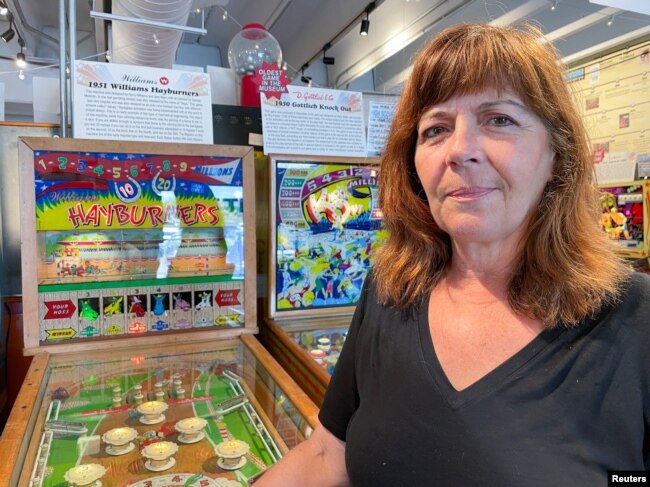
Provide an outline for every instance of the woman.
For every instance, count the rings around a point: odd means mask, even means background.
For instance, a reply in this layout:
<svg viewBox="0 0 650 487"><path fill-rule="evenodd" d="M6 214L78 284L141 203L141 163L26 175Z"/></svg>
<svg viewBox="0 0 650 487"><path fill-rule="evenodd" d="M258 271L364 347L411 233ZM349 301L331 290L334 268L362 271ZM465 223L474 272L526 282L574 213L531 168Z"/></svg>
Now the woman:
<svg viewBox="0 0 650 487"><path fill-rule="evenodd" d="M434 38L418 56L400 101L382 163L380 198L390 235L365 286L319 416L322 424L309 440L291 452L261 480L261 485L458 486L607 486L607 470L641 470L650 468L650 282L646 277L632 273L613 253L598 225L598 204L589 147L583 125L565 85L557 51L550 44L537 41L542 34L532 27L514 28L470 24L451 27Z"/></svg>

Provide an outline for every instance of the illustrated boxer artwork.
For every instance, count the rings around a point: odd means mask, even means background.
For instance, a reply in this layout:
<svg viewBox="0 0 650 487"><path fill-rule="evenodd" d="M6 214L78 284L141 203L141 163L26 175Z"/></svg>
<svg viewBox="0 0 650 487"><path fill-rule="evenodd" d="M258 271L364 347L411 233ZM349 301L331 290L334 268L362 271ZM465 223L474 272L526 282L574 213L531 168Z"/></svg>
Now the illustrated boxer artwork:
<svg viewBox="0 0 650 487"><path fill-rule="evenodd" d="M274 194L272 204L274 215L274 283L273 314L279 313L288 316L293 313L307 315L312 311L350 307L357 302L362 284L378 249L386 235L381 229L382 213L378 205L377 189L379 172L377 168L352 164L273 159Z"/></svg>

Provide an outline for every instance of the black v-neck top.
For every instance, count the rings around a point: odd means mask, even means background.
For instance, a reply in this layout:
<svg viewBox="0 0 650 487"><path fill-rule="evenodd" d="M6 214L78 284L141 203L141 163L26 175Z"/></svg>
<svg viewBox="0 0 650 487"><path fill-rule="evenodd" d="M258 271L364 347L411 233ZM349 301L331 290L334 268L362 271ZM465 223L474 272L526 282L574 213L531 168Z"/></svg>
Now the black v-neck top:
<svg viewBox="0 0 650 487"><path fill-rule="evenodd" d="M607 486L607 470L650 470L650 277L634 274L621 304L603 309L595 319L586 320L575 328L558 327L543 331L525 347L481 379L460 392L454 389L445 375L436 356L428 324L428 298L412 316L377 304L372 278L368 278L320 412L319 418L324 427L346 443L346 464L351 483L356 486L494 486L498 487L559 486Z"/></svg>

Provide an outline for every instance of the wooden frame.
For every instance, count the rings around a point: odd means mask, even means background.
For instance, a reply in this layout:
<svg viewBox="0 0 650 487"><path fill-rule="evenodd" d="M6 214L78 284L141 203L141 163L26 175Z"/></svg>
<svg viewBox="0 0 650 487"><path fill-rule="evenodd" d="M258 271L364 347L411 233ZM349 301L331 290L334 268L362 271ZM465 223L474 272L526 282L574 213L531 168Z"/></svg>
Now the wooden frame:
<svg viewBox="0 0 650 487"><path fill-rule="evenodd" d="M49 344L44 344L41 339L37 269L38 260L35 197L35 153L39 151L128 154L145 154L153 156L218 157L238 159L242 160L242 171L243 199L250 203L243 205L243 222L245 236L243 247L244 274L243 287L243 327L218 329L213 327L188 331L178 330L161 333L153 332L146 336L128 335L129 346L141 346L185 343L237 336L242 333L257 333L256 305L255 250L255 222L253 149L249 147L189 144L176 144L47 138L19 138L19 153L21 189L22 264L24 312L24 353L30 355L44 351L55 353L80 351L101 350L124 347L120 338L93 339Z"/></svg>
<svg viewBox="0 0 650 487"><path fill-rule="evenodd" d="M318 407L322 405L323 398L331 377L330 373L311 356L306 349L299 345L290 335L294 332L325 331L348 327L352 316L338 316L336 317L280 320L266 319L260 325L259 339L275 359L288 373Z"/></svg>
<svg viewBox="0 0 650 487"><path fill-rule="evenodd" d="M270 183L269 200L268 302L270 318L295 318L352 315L360 286L369 267L370 251L379 243L376 234L381 224L381 210L377 207L376 190L379 162L377 158L318 157L290 155L269 155ZM328 256L328 252L340 244L340 236L344 227L348 231L354 223L360 231L375 231L364 248L344 262L341 256ZM315 246L299 247L298 243L288 242L289 232L314 235ZM343 264L346 270L359 270L341 286L347 275L343 277ZM287 176L282 179L283 188L278 187L280 172ZM287 246L281 251L278 239L285 241ZM333 282L339 282L339 289L333 289ZM284 253L283 262L279 262L280 251ZM322 282L327 282L332 288L327 288ZM288 233L281 235L279 228ZM316 242L322 238L327 242ZM278 290L282 280L282 290ZM351 264L353 258L356 265Z"/></svg>

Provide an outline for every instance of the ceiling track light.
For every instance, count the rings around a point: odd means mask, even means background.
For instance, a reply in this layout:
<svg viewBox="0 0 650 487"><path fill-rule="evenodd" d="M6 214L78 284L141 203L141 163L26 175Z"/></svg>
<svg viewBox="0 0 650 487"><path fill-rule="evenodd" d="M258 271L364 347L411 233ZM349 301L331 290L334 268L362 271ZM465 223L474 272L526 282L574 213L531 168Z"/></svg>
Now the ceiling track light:
<svg viewBox="0 0 650 487"><path fill-rule="evenodd" d="M10 27L4 32L0 35L0 37L5 43L9 43L14 37L15 36L15 32L13 28L12 29L12 25L10 22Z"/></svg>
<svg viewBox="0 0 650 487"><path fill-rule="evenodd" d="M0 4L0 15L5 16L3 15L7 15L8 11L8 9L5 4Z"/></svg>
<svg viewBox="0 0 650 487"><path fill-rule="evenodd" d="M10 26L8 30L1 34L0 36L5 43L7 43L11 41L15 35L15 31L13 30L11 26Z"/></svg>
<svg viewBox="0 0 650 487"><path fill-rule="evenodd" d="M222 19L224 21L226 21L227 20L229 15L227 10L223 10Z"/></svg>
<svg viewBox="0 0 650 487"><path fill-rule="evenodd" d="M335 63L335 58L331 56L326 56L327 50L331 48L331 43L327 43L323 48L323 56L322 60L323 64L328 65L334 65Z"/></svg>
<svg viewBox="0 0 650 487"><path fill-rule="evenodd" d="M301 71L301 81L305 84L310 87L312 86L312 79L310 76L306 76L304 73L305 69L309 66L306 64L302 66Z"/></svg>
<svg viewBox="0 0 650 487"><path fill-rule="evenodd" d="M614 17L616 16L612 15L611 15L608 20L607 22L607 26L611 26L612 25L614 21Z"/></svg>
<svg viewBox="0 0 650 487"><path fill-rule="evenodd" d="M553 11L555 11L557 8L558 4L558 0L554 0L552 5L550 9Z"/></svg>
<svg viewBox="0 0 650 487"><path fill-rule="evenodd" d="M366 18L361 21L360 31L360 35L363 36L367 36L369 31L369 27L370 23L368 17L368 13L366 10Z"/></svg>
<svg viewBox="0 0 650 487"><path fill-rule="evenodd" d="M368 35L370 23L369 18L369 13L373 11L376 6L376 2L373 1L368 4L365 9L365 19L362 19L360 27L360 32L359 32L361 36L366 36Z"/></svg>
<svg viewBox="0 0 650 487"><path fill-rule="evenodd" d="M13 16L11 12L7 12L7 19L9 23L9 28L4 32L0 35L0 38L6 43L10 42L14 37L15 35L14 25L13 20Z"/></svg>
<svg viewBox="0 0 650 487"><path fill-rule="evenodd" d="M18 39L18 43L20 47L20 52L17 53L16 58L16 63L19 68L23 68L27 66L26 58L24 52L25 43L23 39L19 35Z"/></svg>

